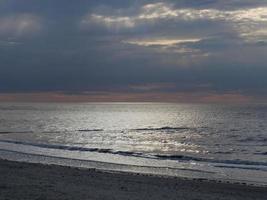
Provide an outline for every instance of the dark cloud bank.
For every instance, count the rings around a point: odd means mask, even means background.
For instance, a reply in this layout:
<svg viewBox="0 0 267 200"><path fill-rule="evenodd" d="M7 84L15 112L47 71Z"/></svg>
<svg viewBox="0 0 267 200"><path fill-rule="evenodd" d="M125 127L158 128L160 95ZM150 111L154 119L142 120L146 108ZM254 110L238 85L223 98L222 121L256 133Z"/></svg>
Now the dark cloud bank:
<svg viewBox="0 0 267 200"><path fill-rule="evenodd" d="M263 1L234 0L230 1L217 0L167 1L148 1L100 0L96 1L30 0L0 0L0 93L5 95L15 93L48 93L59 92L67 94L87 94L95 92L138 94L143 93L149 94L153 93L166 94L166 98L172 98L172 94L188 94L201 93L205 95L228 95L247 96L263 100L267 94L267 3Z"/></svg>

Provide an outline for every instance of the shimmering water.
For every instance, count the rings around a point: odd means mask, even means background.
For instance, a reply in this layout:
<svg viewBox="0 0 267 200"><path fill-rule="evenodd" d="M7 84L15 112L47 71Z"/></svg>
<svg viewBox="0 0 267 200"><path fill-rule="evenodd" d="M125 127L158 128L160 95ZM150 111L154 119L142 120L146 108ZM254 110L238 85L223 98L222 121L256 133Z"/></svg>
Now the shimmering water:
<svg viewBox="0 0 267 200"><path fill-rule="evenodd" d="M267 105L240 105L174 104L140 103L99 103L77 104L15 104L1 103L0 108L0 147L3 158L5 152L22 152L26 154L84 160L97 160L102 162L154 167L156 166L189 169L204 171L208 170L212 173L216 173L218 177L240 179L249 177L249 181L267 182ZM23 155L16 155L17 159Z"/></svg>

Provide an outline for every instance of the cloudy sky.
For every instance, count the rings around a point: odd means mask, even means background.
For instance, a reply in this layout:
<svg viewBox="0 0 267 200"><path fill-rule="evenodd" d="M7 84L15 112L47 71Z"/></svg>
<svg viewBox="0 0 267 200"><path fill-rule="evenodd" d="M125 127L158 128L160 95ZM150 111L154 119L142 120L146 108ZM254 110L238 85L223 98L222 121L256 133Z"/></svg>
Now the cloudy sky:
<svg viewBox="0 0 267 200"><path fill-rule="evenodd" d="M71 1L61 0L0 0L0 101L136 101L170 101L193 102L228 102L266 101L267 97L267 1L263 0L166 0L162 1L150 0L75 0Z"/></svg>

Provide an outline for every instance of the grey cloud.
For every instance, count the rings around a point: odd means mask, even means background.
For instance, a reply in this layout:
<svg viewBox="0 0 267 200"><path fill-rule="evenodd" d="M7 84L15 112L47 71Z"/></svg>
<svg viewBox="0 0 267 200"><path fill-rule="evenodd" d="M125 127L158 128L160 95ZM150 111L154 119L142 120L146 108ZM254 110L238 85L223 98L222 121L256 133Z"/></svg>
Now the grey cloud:
<svg viewBox="0 0 267 200"><path fill-rule="evenodd" d="M212 8L206 9L182 8L177 8L172 4L160 2L156 3L144 5L137 9L136 15L125 15L124 12L112 12L116 14L111 15L98 13L90 13L80 22L84 24L92 22L99 23L103 25L108 27L119 26L127 28L132 28L143 22L150 22L155 20L164 19L172 19L189 21L200 20L217 20L239 22L256 22L267 21L266 14L267 7L263 7L249 8L228 11L217 9Z"/></svg>
<svg viewBox="0 0 267 200"><path fill-rule="evenodd" d="M221 93L241 91L245 94L262 94L267 90L266 45L266 18L264 14L267 4L260 1L215 1L208 0L202 1L195 0L189 1L163 1L163 4L158 1L127 1L121 0L77 1L5 0L0 7L0 92L62 91L68 92L107 91L147 91L152 90L168 92L209 90Z"/></svg>
<svg viewBox="0 0 267 200"><path fill-rule="evenodd" d="M36 16L28 14L16 14L12 15L3 17L0 17L0 36L5 36L10 38L12 37L16 37L29 36L41 30L42 27L41 20Z"/></svg>

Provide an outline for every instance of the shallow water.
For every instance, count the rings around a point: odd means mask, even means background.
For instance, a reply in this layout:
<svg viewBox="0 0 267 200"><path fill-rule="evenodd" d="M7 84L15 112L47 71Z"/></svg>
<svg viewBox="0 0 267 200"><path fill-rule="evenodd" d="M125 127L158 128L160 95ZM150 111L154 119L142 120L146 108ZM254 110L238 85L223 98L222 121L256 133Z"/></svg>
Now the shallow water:
<svg viewBox="0 0 267 200"><path fill-rule="evenodd" d="M240 105L174 104L144 103L105 103L71 104L36 104L0 103L0 148L2 157L7 154L2 152L13 152L17 156L11 156L14 160L24 156L18 153L41 155L48 157L56 157L83 160L97 160L102 162L142 166L152 167L159 166L163 169L170 168L194 170L199 172L198 176L205 174L205 177L215 177L233 179L248 179L248 181L267 182L267 105Z"/></svg>

